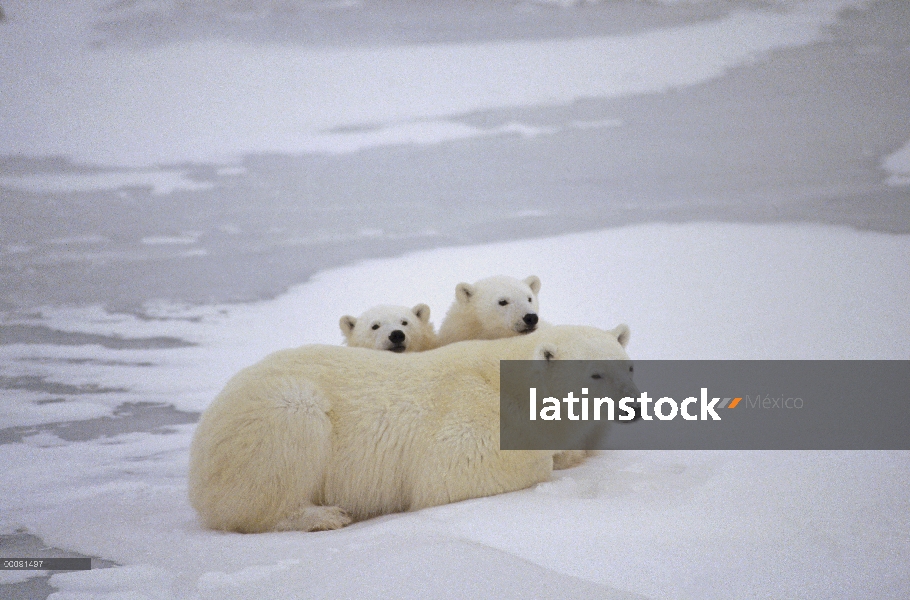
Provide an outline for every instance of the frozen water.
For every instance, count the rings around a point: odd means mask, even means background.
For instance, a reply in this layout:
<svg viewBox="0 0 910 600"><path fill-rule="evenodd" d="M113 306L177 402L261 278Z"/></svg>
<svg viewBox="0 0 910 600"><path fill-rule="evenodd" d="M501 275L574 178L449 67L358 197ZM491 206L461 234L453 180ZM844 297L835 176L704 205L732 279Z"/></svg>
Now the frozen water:
<svg viewBox="0 0 910 600"><path fill-rule="evenodd" d="M531 490L367 521L335 533L235 535L202 531L186 499L187 451L194 425L171 420L166 432L133 429L64 444L55 428L17 429L23 442L0 445L0 460L11 467L0 475L2 527L27 529L49 544L116 561L125 567L52 576L51 583L65 594L143 593L151 596L242 598L251 595L454 597L489 589L507 597L523 597L535 590L553 597L782 597L824 598L843 591L854 597L901 597L910 587L904 570L890 567L910 554L907 538L910 456L904 452L608 452ZM337 316L372 305L379 281L397 281L382 297L392 303L429 302L438 320L452 299L454 283L491 273L538 274L543 282L541 302L548 320L610 327L623 320L632 324L631 355L642 358L904 358L907 350L910 238L827 226L690 224L641 226L476 247L433 250L326 271L275 300L200 308L161 305L148 309L154 320L90 309L43 310L39 321L90 339L140 339L152 331L193 343L181 348L106 348L96 345L12 344L1 347L3 364L62 380L129 388L114 394L85 394L78 397L114 415L123 401L166 398L184 412L202 411L230 375L274 350L303 343L340 343ZM42 415L35 399L56 395L38 390L31 398L14 390L5 392L4 403L35 419Z"/></svg>
<svg viewBox="0 0 910 600"><path fill-rule="evenodd" d="M337 317L380 303L428 303L438 324L458 283L498 273L542 277L541 307L550 322L632 326L631 354L637 358L900 359L910 358L910 197L907 141L910 137L910 9L898 0L773 2L665 1L447 3L295 0L2 1L0 76L0 464L0 537L6 551L103 557L108 568L75 573L0 572L0 596L199 598L298 597L907 598L910 594L910 459L907 452L608 452L529 490L366 521L336 532L235 535L202 530L186 499L187 451L197 417L233 373L276 349L307 343L341 343Z"/></svg>
<svg viewBox="0 0 910 600"><path fill-rule="evenodd" d="M324 146L345 145L347 134L332 145L329 132L334 128L408 123L417 138L435 135L433 128L419 122L498 108L565 105L582 98L603 98L661 91L711 80L772 50L811 43L837 14L838 3L814 3L786 11L738 11L717 20L625 36L355 48L317 48L286 44L253 45L221 40L205 40L132 50L85 48L87 33L76 28L74 36L49 35L41 45L27 43L36 31L61 30L72 15L41 2L12 6L2 44L20 58L0 64L0 81L5 81L0 120L17 124L0 134L0 151L36 155L67 155L81 162L143 166L165 163L231 160L250 153L296 153L314 150L308 136L320 134Z"/></svg>
<svg viewBox="0 0 910 600"><path fill-rule="evenodd" d="M652 221L823 222L883 231L910 232L910 209L906 186L895 186L890 158L910 137L908 83L910 15L902 2L810 2L769 7L767 3L601 3L562 8L523 2L461 5L437 12L366 3L328 10L319 3L181 3L158 1L135 4L8 2L0 45L18 59L0 64L0 109L14 126L0 131L0 207L0 302L4 308L30 310L43 304L95 304L137 312L154 299L206 304L271 298L323 269L424 248L533 237ZM366 44L356 27L329 42L318 34L340 25L341 14L373 23L377 38ZM498 38L475 26L484 20L502 24ZM142 36L132 25L159 36L152 43L129 44ZM424 41L397 38L400 31L425 31Z"/></svg>
<svg viewBox="0 0 910 600"><path fill-rule="evenodd" d="M910 185L910 141L894 153L888 156L885 160L883 166L891 175L887 181L889 185L898 186L906 186Z"/></svg>

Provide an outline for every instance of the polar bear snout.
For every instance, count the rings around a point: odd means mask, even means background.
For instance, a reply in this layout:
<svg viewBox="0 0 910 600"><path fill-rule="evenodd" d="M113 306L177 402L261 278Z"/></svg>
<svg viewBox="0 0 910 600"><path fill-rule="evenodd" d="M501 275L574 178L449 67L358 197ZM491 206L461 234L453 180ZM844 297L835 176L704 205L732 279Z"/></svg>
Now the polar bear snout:
<svg viewBox="0 0 910 600"><path fill-rule="evenodd" d="M521 323L516 323L515 330L520 334L525 334L534 332L536 330L539 319L537 313L526 313L522 318Z"/></svg>
<svg viewBox="0 0 910 600"><path fill-rule="evenodd" d="M407 351L406 336L401 330L394 330L389 334L388 339L391 344L387 349L393 352L400 353Z"/></svg>

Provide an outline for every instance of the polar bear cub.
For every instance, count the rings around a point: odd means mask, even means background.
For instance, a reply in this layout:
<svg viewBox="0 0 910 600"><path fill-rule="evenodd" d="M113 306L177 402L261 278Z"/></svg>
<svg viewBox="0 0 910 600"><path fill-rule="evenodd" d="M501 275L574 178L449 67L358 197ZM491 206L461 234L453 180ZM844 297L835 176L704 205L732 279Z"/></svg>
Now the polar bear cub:
<svg viewBox="0 0 910 600"><path fill-rule="evenodd" d="M348 346L392 351L397 353L408 352L418 352L430 349L436 346L436 335L434 327L429 321L431 308L425 304L419 304L411 308L403 306L381 305L371 308L357 318L347 315L340 318L339 325Z"/></svg>
<svg viewBox="0 0 910 600"><path fill-rule="evenodd" d="M459 341L499 339L533 332L544 323L539 320L538 294L541 284L540 279L533 275L521 280L502 275L480 280L473 284L461 283L456 286L456 298L439 330L438 345L442 346ZM554 469L564 469L576 466L594 453L586 451L564 451L554 455Z"/></svg>
<svg viewBox="0 0 910 600"><path fill-rule="evenodd" d="M439 329L438 343L441 347L458 341L480 339L491 340L531 333L538 328L538 293L540 289L540 279L533 275L521 280L501 275L480 280L473 284L459 283L456 287L456 297Z"/></svg>
<svg viewBox="0 0 910 600"><path fill-rule="evenodd" d="M201 416L191 444L189 467L189 498L205 527L242 532L337 529L355 520L394 512L407 511L526 488L551 477L553 450L500 450L499 360L629 360L621 342L627 327L606 331L591 327L550 326L528 335L491 341L454 344L427 352L406 353L399 356L367 349L315 344L277 352L235 375Z"/></svg>

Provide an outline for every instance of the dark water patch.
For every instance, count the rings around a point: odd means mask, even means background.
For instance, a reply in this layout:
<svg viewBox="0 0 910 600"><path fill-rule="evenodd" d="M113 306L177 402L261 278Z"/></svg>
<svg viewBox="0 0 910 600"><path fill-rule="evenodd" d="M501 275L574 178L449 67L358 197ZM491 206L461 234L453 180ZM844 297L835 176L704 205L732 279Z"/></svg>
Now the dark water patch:
<svg viewBox="0 0 910 600"><path fill-rule="evenodd" d="M111 387L105 387L94 383L78 385L49 381L45 377L33 375L23 375L21 376L0 376L0 389L15 390L24 390L52 394L73 395L119 393L126 392L129 388Z"/></svg>
<svg viewBox="0 0 910 600"><path fill-rule="evenodd" d="M333 127L327 130L326 133L334 134L341 133L363 133L380 131L383 127L380 125L376 125L364 124L358 125L344 125Z"/></svg>
<svg viewBox="0 0 910 600"><path fill-rule="evenodd" d="M110 349L125 350L168 349L192 347L198 344L178 338L166 336L159 336L140 338L125 338L116 336L57 330L44 325L13 324L15 325L0 325L0 345L15 344L84 345L99 345Z"/></svg>
<svg viewBox="0 0 910 600"><path fill-rule="evenodd" d="M152 367L157 365L149 361L128 361L106 360L87 358L69 358L47 357L28 357L19 359L20 362L27 362L43 364L91 365L96 366Z"/></svg>
<svg viewBox="0 0 910 600"><path fill-rule="evenodd" d="M153 315L141 310L131 310L125 312L141 321L150 322L170 322L177 321L191 323L200 323L204 320L202 316L184 317L178 317ZM221 313L225 315L227 311L222 310Z"/></svg>
<svg viewBox="0 0 910 600"><path fill-rule="evenodd" d="M40 558L44 559L59 558L91 558L92 569L108 568L120 565L116 562L63 549L50 546L44 543L42 539L23 530L20 530L12 534L0 535L0 557L7 558ZM36 576L22 582L14 583L0 584L0 598L7 600L30 600L45 599L58 590L48 582L53 575L64 571L33 571Z"/></svg>
<svg viewBox="0 0 910 600"><path fill-rule="evenodd" d="M114 171L116 169L77 163L68 157L59 155L37 157L22 155L0 155L0 174L5 175L67 174L88 174Z"/></svg>
<svg viewBox="0 0 910 600"><path fill-rule="evenodd" d="M370 47L405 44L450 43L508 40L531 40L627 34L654 27L672 27L722 16L735 9L764 4L759 1L740 0L666 4L647 2L580 2L575 6L558 6L523 1L477 2L473 0L451 0L445 3L402 0L368 0L347 6L340 2L272 0L256 2L182 2L160 3L156 6L133 2L110 2L99 9L93 28L95 44L100 47L119 45L143 47L205 39L226 39L257 44L296 44L308 46Z"/></svg>
<svg viewBox="0 0 910 600"><path fill-rule="evenodd" d="M910 140L910 51L910 15L905 2L879 1L862 11L846 11L819 43L770 52L761 60L729 69L724 76L660 93L614 98L582 98L570 105L505 108L452 118L486 130L517 122L554 131L543 136L495 135L436 144L384 146L349 154L254 155L245 157L234 175L222 178L216 165L173 165L216 183L211 189L175 189L164 195L148 190L93 190L41 194L0 189L0 279L0 310L31 312L36 306L101 304L109 310L146 314L146 303L158 300L205 305L270 299L321 271L363 260L393 257L415 250L514 240L656 222L822 223L900 234L910 233L910 187L888 187L882 161ZM92 236L108 239L103 256L43 243L48 240ZM147 237L192 238L193 244L147 244ZM602 3L634 12L641 3ZM575 14L596 8L579 4L569 11ZM110 17L125 16L129 11L112 10ZM30 330L29 337L50 332Z"/></svg>
<svg viewBox="0 0 910 600"><path fill-rule="evenodd" d="M57 398L44 399L35 401L35 405L57 404L66 402L66 398L59 397Z"/></svg>
<svg viewBox="0 0 910 600"><path fill-rule="evenodd" d="M57 591L57 588L50 585L49 579L56 572L51 572L39 571L40 574L25 581L5 584L0 583L0 596L6 600L44 600Z"/></svg>
<svg viewBox="0 0 910 600"><path fill-rule="evenodd" d="M106 416L86 420L51 423L31 426L23 426L0 429L0 444L20 443L26 438L46 431L66 441L85 441L138 432L161 434L173 433L171 426L198 422L200 413L182 411L169 404L146 402L137 403L123 403L114 410L113 416Z"/></svg>

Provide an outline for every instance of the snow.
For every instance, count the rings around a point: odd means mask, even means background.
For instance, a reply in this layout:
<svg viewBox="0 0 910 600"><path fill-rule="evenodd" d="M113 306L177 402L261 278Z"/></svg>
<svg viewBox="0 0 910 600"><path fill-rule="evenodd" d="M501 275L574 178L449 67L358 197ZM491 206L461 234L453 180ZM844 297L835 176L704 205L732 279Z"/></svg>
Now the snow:
<svg viewBox="0 0 910 600"><path fill-rule="evenodd" d="M114 190L126 187L149 187L155 195L166 195L177 189L190 190L210 189L212 185L208 183L193 182L185 177L184 173L177 170L156 169L120 172L83 174L51 174L24 176L0 176L0 186L35 192L64 192L98 190Z"/></svg>
<svg viewBox="0 0 910 600"><path fill-rule="evenodd" d="M25 527L48 544L114 560L123 567L54 575L55 599L110 596L212 598L282 597L456 597L473 596L628 597L693 598L768 597L903 597L910 589L907 570L895 567L910 558L910 452L606 452L536 488L366 521L336 532L241 535L202 530L186 500L187 450L195 425L176 425L170 433L136 433L62 445L51 436L0 446L1 530ZM339 343L338 315L363 310L377 301L378 281L397 281L396 287L383 287L382 302L409 304L428 301L438 322L453 297L454 284L499 272L542 277L541 310L549 321L611 327L621 321L631 323L633 358L906 358L910 319L906 310L910 238L827 226L706 224L650 225L475 247L433 250L326 271L273 301L212 307L158 306L156 322L94 309L44 310L42 323L87 333L139 338L155 333L193 341L197 346L156 350L119 350L80 346L14 345L0 347L5 365L26 360L98 357L97 365L48 362L48 377L94 379L106 386L129 386L126 399L171 401L182 410L202 410L232 373L275 349L306 343ZM29 407L33 398L10 394L2 405ZM103 393L86 400L105 406ZM6 413L3 422L16 422L17 413Z"/></svg>
<svg viewBox="0 0 910 600"><path fill-rule="evenodd" d="M0 62L0 122L15 122L17 127L0 130L0 153L64 154L83 162L140 166L186 161L231 161L246 153L269 152L299 153L334 145L329 132L338 127L406 126L409 137L439 138L437 120L492 108L568 104L579 98L631 95L693 85L719 76L774 50L808 44L819 39L839 9L853 2L803 2L786 11L739 11L717 20L623 36L570 39L358 48L310 48L281 44L255 45L219 40L183 42L155 48L127 49L82 48L87 32L70 25L88 20L75 3L60 11L59 2L9 2L0 51L18 60ZM339 133L335 152L360 148L369 140L351 146L348 134ZM36 35L45 41L41 44L29 44Z"/></svg>
<svg viewBox="0 0 910 600"><path fill-rule="evenodd" d="M541 314L547 321L608 327L630 323L633 359L896 359L910 357L910 237L827 225L730 223L718 222L646 224L467 247L433 249L324 270L275 298L240 304L185 305L149 299L141 313L115 313L98 306L47 306L0 314L0 325L39 332L24 342L0 344L0 429L24 439L0 445L0 535L25 530L49 546L115 561L118 567L52 575L55 600L94 598L379 598L549 597L568 598L908 598L910 587L910 452L605 452L528 490L364 521L335 532L242 535L202 530L187 500L188 448L196 425L180 424L72 441L64 429L113 417L124 403L158 403L193 413L204 409L232 374L275 350L307 343L340 344L339 317L379 304L429 304L438 325L458 283L497 274L541 276ZM630 97L690 88L825 40L840 9L868 4L849 0L739 4L724 16L611 36L345 47L202 37L147 46L92 46L92 19L114 4L107 1L4 0L0 39L0 76L0 123L0 156L69 156L64 173L0 173L2 192L25 205L53 211L57 194L145 187L158 199L212 190L185 161L205 161L220 177L247 177L239 158L265 152L343 155L392 146L420 148L467 140L515 139L537 142L606 128L622 134L634 124L611 115L567 111L565 120L532 119L531 108L568 106L581 99ZM755 170L755 181L765 183L774 153L826 146L833 155L866 143L891 185L900 189L910 181L910 143L884 157L907 138L860 140L820 108L811 114L841 137L791 140L747 153L748 165L702 153L691 160L723 173L702 197L652 197L660 208L683 202L737 203L732 171ZM116 235L88 229L2 242L4 255L24 256L41 243L60 249L47 263L122 260L130 251L106 246ZM207 225L237 236L247 227L241 212L198 225L151 228L136 236L138 246L200 255ZM592 202L624 198L623 173L591 174L588 164L609 155L603 140L576 144L566 162L589 160L566 176L590 184ZM820 160L828 169L786 172L779 187L782 207L802 184L837 189L841 162ZM284 242L301 245L383 238L383 231L366 220L350 231L298 236ZM528 200L508 216L548 219L554 206L522 180ZM115 4L136 12L186 4L164 0ZM587 10L602 2L539 0L562 11ZM212 12L235 6L241 17L258 3L204 2ZM0 585L41 575L36 572L0 571ZM521 108L487 123L472 112ZM745 112L717 115L717 129L730 128ZM683 177L690 163L671 161L665 178ZM363 2L327 2L323 9L358 11ZM757 95L730 99L745 109L767 103ZM420 222L408 234L435 236L434 223ZM658 0L664 5L713 4L702 0ZM797 70L776 82L788 85L806 75ZM689 120L672 130L685 145ZM644 149L638 163L659 159L659 152ZM478 203L492 196L490 189L478 189ZM592 206L567 196L566 206ZM761 77L743 88L761 91Z"/></svg>
<svg viewBox="0 0 910 600"><path fill-rule="evenodd" d="M502 272L522 277L536 273L542 280L541 301L547 321L610 327L625 321L633 327L633 356L640 359L851 359L900 358L906 355L906 333L910 333L906 301L910 294L910 280L904 276L910 253L910 238L833 227L786 225L779 226L692 224L686 225L645 225L557 237L456 249L438 249L415 253L398 260L368 261L321 273L275 300L247 304L185 307L162 304L150 308L151 319L123 314L108 314L99 307L43 309L39 317L6 321L122 340L177 339L196 345L142 349L103 348L93 345L52 346L32 344L0 345L0 355L13 377L29 373L79 386L91 383L127 391L113 395L84 393L78 399L114 408L122 402L165 401L182 410L200 411L232 373L276 350L306 343L341 343L337 320L343 314L359 314L376 303L411 305L427 302L434 322L439 323L452 300L455 284ZM28 409L36 399L53 399L55 394L0 389L4 420L11 425L34 424L37 409ZM396 286L386 286L379 302L375 282L396 281ZM54 405L40 405L52 416ZM858 336L843 335L853 327Z"/></svg>

